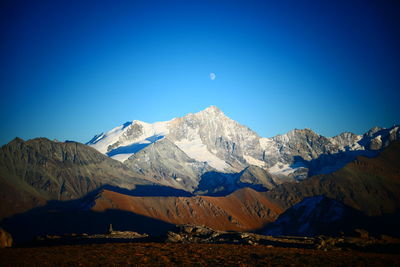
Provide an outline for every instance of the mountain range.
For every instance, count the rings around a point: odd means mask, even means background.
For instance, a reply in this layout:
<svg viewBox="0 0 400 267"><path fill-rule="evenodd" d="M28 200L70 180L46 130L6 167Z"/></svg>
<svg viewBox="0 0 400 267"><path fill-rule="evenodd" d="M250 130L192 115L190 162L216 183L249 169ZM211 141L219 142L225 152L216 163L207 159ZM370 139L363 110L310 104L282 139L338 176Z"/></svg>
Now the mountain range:
<svg viewBox="0 0 400 267"><path fill-rule="evenodd" d="M322 136L309 129L293 130L285 134L269 138L260 137L257 133L227 117L224 113L213 105L200 112L173 119L169 121L150 124L139 121L128 122L105 133L97 135L86 144L119 161L136 173L156 179L159 183L177 188L197 194L224 194L232 192L246 184L270 189L277 184L288 181L302 180L313 175L330 173L339 169L358 156L376 156L382 148L387 147L389 143L400 138L400 131L398 125L388 129L375 127L363 135L358 135L346 132L330 138ZM238 173L245 172L247 179Z"/></svg>
<svg viewBox="0 0 400 267"><path fill-rule="evenodd" d="M109 222L119 228L159 233L163 229L176 224L201 224L220 230L255 231L272 234L314 235L324 233L330 224L342 225L330 234L362 226L376 232L398 234L395 224L399 222L400 194L400 133L398 125L387 129L375 127L361 136L346 132L334 137L324 137L309 129L293 130L285 134L269 138L261 137L253 131L229 118L214 105L202 111L167 121L150 124L139 121L128 122L105 133L99 134L87 143L49 141L45 138L38 138L26 141L17 138L0 148L0 212L1 226L21 240L27 239L29 235L40 234L93 231L106 228ZM327 210L331 210L332 221L321 215ZM27 227L26 221L36 222ZM391 220L381 219L389 215ZM352 215L358 220L351 221Z"/></svg>

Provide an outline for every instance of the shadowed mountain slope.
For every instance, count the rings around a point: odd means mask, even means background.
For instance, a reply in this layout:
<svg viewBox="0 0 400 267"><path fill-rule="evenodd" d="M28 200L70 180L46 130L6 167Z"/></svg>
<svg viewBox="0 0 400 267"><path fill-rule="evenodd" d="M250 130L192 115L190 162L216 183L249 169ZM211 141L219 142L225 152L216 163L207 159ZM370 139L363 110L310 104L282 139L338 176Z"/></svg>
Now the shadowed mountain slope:
<svg viewBox="0 0 400 267"><path fill-rule="evenodd" d="M305 199L291 207L281 214L275 222L267 225L263 232L264 234L269 235L307 236L324 235L337 236L340 232L348 234L356 228L364 227L364 222L368 218L359 211L347 206L340 202L323 196L313 196Z"/></svg>
<svg viewBox="0 0 400 267"><path fill-rule="evenodd" d="M285 179L271 174L267 171L257 166L250 166L238 173L224 173L212 171L204 173L201 177L198 186L194 193L199 195L222 196L227 195L241 188L249 187L259 191L266 191L275 187L276 185L281 183L286 180L294 180L290 178Z"/></svg>
<svg viewBox="0 0 400 267"><path fill-rule="evenodd" d="M109 224L113 225L114 229L133 231L155 235L164 234L173 228L175 224L186 224L205 225L218 230L227 230L246 231L260 229L273 220L283 211L265 198L265 193L246 188L225 197L208 197L204 196L184 197L150 197L132 196L101 188L98 192L93 192L82 198L68 201L48 201L45 206L35 208L23 213L6 218L0 222L0 226L10 232L18 242L28 241L38 235L58 235L70 233L105 233L108 229Z"/></svg>
<svg viewBox="0 0 400 267"><path fill-rule="evenodd" d="M393 142L375 158L359 157L338 171L330 174L318 175L298 183L289 183L278 186L267 193L268 197L284 209L288 208L299 202L304 198L319 195L324 195L328 197L339 201L370 216L376 216L388 213L394 213L399 210L400 206L400 141Z"/></svg>
<svg viewBox="0 0 400 267"><path fill-rule="evenodd" d="M27 141L17 138L0 148L0 200L2 204L0 210L0 218L24 211L42 204L49 200L66 200L79 198L105 184L133 189L136 184L152 184L138 175L133 173L124 165L100 153L91 147L75 142L54 142L44 138L38 138Z"/></svg>

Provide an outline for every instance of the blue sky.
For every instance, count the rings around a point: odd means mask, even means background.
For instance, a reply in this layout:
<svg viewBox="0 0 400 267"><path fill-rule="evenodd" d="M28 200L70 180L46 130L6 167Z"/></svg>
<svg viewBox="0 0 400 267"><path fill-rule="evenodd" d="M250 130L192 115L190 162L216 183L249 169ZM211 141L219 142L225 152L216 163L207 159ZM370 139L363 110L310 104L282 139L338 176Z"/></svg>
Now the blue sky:
<svg viewBox="0 0 400 267"><path fill-rule="evenodd" d="M0 111L1 125L0 144L6 143L17 136L26 139L43 136L51 139L87 141L96 134L135 119L150 122L166 120L200 110L215 104L230 117L266 137L284 133L294 128L310 128L323 135L332 136L344 131L351 131L359 134L376 125L388 127L399 123L400 69L400 7L393 1L317 1L190 1L3 1L0 5L0 76L1 102ZM216 73L216 80L210 80L210 72Z"/></svg>

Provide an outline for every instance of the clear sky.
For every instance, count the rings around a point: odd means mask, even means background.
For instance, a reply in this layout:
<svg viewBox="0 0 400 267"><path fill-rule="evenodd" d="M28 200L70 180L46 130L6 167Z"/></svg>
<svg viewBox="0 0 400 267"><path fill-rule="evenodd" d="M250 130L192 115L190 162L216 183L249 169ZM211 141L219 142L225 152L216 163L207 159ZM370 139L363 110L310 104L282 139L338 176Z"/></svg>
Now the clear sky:
<svg viewBox="0 0 400 267"><path fill-rule="evenodd" d="M135 119L150 122L168 120L215 105L231 118L253 129L261 136L268 137L284 133L294 128L310 128L323 135L332 136L344 131L351 131L359 134L376 125L386 127L399 123L400 69L400 7L393 1L231 1L70 1L25 1L5 0L0 3L0 80L1 99L0 112L1 125L0 145L18 136L24 139L40 137L74 140L86 143L94 135ZM210 73L215 73L215 79L210 79Z"/></svg>

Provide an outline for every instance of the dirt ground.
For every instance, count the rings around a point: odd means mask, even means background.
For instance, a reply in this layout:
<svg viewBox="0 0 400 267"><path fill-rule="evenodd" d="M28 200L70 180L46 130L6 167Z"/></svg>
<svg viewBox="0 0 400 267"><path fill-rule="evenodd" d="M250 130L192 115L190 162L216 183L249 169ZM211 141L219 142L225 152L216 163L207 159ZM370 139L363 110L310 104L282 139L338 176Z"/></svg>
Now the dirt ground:
<svg viewBox="0 0 400 267"><path fill-rule="evenodd" d="M287 248L278 248L261 245L254 246L248 245L214 244L176 244L154 243L116 243L112 244L103 244L23 248L12 248L0 249L0 266L130 266L325 266L400 266L400 255L392 254L366 253L365 252L332 250L325 251L309 249Z"/></svg>

